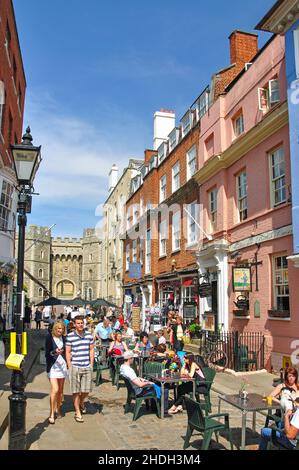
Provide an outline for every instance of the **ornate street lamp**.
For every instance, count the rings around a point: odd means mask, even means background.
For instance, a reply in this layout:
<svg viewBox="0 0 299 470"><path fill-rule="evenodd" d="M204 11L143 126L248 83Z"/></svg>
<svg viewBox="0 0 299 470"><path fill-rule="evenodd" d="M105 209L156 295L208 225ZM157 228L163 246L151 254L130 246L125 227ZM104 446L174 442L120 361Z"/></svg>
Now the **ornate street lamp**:
<svg viewBox="0 0 299 470"><path fill-rule="evenodd" d="M30 131L30 127L27 127L26 132L23 137L21 144L12 145L11 148L18 185L18 203L17 210L19 214L18 219L19 232L18 235L18 254L17 277L17 300L16 311L14 315L16 336L17 336L16 353L21 355L23 326L22 313L22 299L24 268L25 230L27 220L26 213L30 213L31 209L31 201L33 192L33 181L41 160L41 147L33 146ZM20 370L13 370L11 381L11 385L12 395L9 396L10 407L9 418L9 437L8 450L22 450L26 448L25 425L26 397L24 394L25 382L23 368Z"/></svg>
<svg viewBox="0 0 299 470"><path fill-rule="evenodd" d="M113 278L115 279L117 270L117 268L115 264L115 262L114 260L111 268L111 273Z"/></svg>

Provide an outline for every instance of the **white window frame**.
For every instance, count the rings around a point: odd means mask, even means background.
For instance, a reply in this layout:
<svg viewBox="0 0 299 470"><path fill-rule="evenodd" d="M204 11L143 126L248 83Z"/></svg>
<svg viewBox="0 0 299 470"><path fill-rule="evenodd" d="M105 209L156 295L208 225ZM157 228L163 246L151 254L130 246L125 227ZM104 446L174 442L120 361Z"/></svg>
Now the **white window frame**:
<svg viewBox="0 0 299 470"><path fill-rule="evenodd" d="M279 87L279 82L278 78L276 78L269 80L269 81L266 88L259 87L258 90L258 106L260 111L266 112L278 103L280 102Z"/></svg>
<svg viewBox="0 0 299 470"><path fill-rule="evenodd" d="M209 191L209 212L211 229L214 231L216 230L217 226L217 200L218 190L219 189L215 188Z"/></svg>
<svg viewBox="0 0 299 470"><path fill-rule="evenodd" d="M247 219L248 217L247 195L247 174L246 170L244 170L238 174L236 178L237 192L238 218L240 222Z"/></svg>
<svg viewBox="0 0 299 470"><path fill-rule="evenodd" d="M191 246L197 243L198 241L198 228L196 223L197 215L197 211L198 207L197 200L195 200L187 206L188 215L187 216L187 246Z"/></svg>
<svg viewBox="0 0 299 470"><path fill-rule="evenodd" d="M13 185L3 178L0 191L0 231L7 231L10 219L12 213L12 209L14 190Z"/></svg>
<svg viewBox="0 0 299 470"><path fill-rule="evenodd" d="M149 161L149 171L150 171L155 168L157 167L157 156L152 156L150 160Z"/></svg>
<svg viewBox="0 0 299 470"><path fill-rule="evenodd" d="M134 241L133 239L132 250L132 262L135 263L137 262L137 239L135 239Z"/></svg>
<svg viewBox="0 0 299 470"><path fill-rule="evenodd" d="M178 142L178 129L176 128L174 128L170 133L168 136L169 150L170 153L176 146Z"/></svg>
<svg viewBox="0 0 299 470"><path fill-rule="evenodd" d="M167 222L168 221L164 220L159 224L159 257L161 257L166 256L166 252L167 234Z"/></svg>
<svg viewBox="0 0 299 470"><path fill-rule="evenodd" d="M279 147L269 153L270 175L271 199L271 207L275 207L287 201L286 184L285 160L284 151L284 147ZM279 176L274 175L274 168L279 167L281 165L283 166L284 172L278 175ZM282 159L273 165L273 157L279 153L281 152ZM280 200L276 202L275 197L276 192L280 192L282 196L285 196ZM277 190L278 183L280 185Z"/></svg>
<svg viewBox="0 0 299 470"><path fill-rule="evenodd" d="M191 130L192 126L192 114L190 109L183 117L181 121L182 131L182 137L183 137Z"/></svg>
<svg viewBox="0 0 299 470"><path fill-rule="evenodd" d="M130 259L130 244L127 244L126 247L126 271L129 271Z"/></svg>
<svg viewBox="0 0 299 470"><path fill-rule="evenodd" d="M180 251L181 247L181 212L179 209L177 212L173 213L172 218L172 252Z"/></svg>
<svg viewBox="0 0 299 470"><path fill-rule="evenodd" d="M244 133L244 117L242 112L241 111L233 120L233 125L234 133L235 139Z"/></svg>
<svg viewBox="0 0 299 470"><path fill-rule="evenodd" d="M158 164L159 164L165 159L166 155L166 145L164 141L158 148Z"/></svg>
<svg viewBox="0 0 299 470"><path fill-rule="evenodd" d="M5 102L5 86L3 81L0 81L0 133L2 136L2 130L3 118Z"/></svg>
<svg viewBox="0 0 299 470"><path fill-rule="evenodd" d="M151 247L152 249L151 242L151 230L149 229L146 234L146 245L145 249L146 253L145 268L145 272L146 274L150 274L151 272Z"/></svg>
<svg viewBox="0 0 299 470"><path fill-rule="evenodd" d="M276 254L272 256L273 282L272 281L273 297L273 306L275 310L284 310L278 306L278 298L282 298L285 297L289 299L289 309L290 307L289 289L288 274L288 268L287 253L279 253L281 254ZM276 268L276 260L281 257L281 263L283 258L285 258L287 265L285 268L282 262L280 268ZM283 293L279 293L280 288Z"/></svg>
<svg viewBox="0 0 299 470"><path fill-rule="evenodd" d="M167 181L165 173L160 179L160 186L159 201L160 203L164 201L166 198L166 189Z"/></svg>
<svg viewBox="0 0 299 470"><path fill-rule="evenodd" d="M200 120L202 116L208 111L209 107L209 92L206 90L199 96L198 101L198 106L197 104L198 112L198 117Z"/></svg>
<svg viewBox="0 0 299 470"><path fill-rule="evenodd" d="M187 181L196 173L197 169L197 156L196 145L193 145L188 151L186 154L187 175Z"/></svg>
<svg viewBox="0 0 299 470"><path fill-rule="evenodd" d="M180 161L178 160L172 168L172 194L180 188Z"/></svg>

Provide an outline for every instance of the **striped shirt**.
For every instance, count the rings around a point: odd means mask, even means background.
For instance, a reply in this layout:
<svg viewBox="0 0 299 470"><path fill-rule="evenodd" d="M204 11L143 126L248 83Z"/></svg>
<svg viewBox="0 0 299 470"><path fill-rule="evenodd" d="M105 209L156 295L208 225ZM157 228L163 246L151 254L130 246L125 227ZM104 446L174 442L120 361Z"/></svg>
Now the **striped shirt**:
<svg viewBox="0 0 299 470"><path fill-rule="evenodd" d="M67 335L66 342L66 346L71 347L71 353L72 357L71 361L73 366L81 368L86 368L90 366L90 345L95 344L92 335L88 332L84 331L84 336L80 336L74 331Z"/></svg>

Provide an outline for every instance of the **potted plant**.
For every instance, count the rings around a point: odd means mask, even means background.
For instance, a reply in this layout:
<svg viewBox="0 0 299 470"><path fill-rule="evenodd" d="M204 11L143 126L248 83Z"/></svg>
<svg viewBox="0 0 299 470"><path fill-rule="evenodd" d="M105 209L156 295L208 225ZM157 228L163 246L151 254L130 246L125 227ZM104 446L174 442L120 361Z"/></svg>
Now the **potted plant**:
<svg viewBox="0 0 299 470"><path fill-rule="evenodd" d="M193 323L189 326L189 330L191 337L201 338L201 333L202 328L200 324Z"/></svg>

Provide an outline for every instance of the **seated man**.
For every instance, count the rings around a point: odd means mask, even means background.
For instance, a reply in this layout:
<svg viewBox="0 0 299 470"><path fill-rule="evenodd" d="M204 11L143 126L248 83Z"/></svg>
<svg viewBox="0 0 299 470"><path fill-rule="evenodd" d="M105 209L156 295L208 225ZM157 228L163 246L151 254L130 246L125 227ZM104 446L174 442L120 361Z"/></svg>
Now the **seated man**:
<svg viewBox="0 0 299 470"><path fill-rule="evenodd" d="M123 356L124 358L124 364L121 365L120 370L120 374L126 378L129 379L135 392L137 397L146 397L146 395L153 392L154 386L153 382L151 382L143 378L137 377L135 372L131 366L134 361L134 353L131 351L126 351ZM164 403L164 409L167 414L168 408L168 390L165 390Z"/></svg>
<svg viewBox="0 0 299 470"><path fill-rule="evenodd" d="M135 337L133 329L129 327L129 323L128 322L124 322L123 329L123 336L125 339L129 339L133 344L135 341Z"/></svg>
<svg viewBox="0 0 299 470"><path fill-rule="evenodd" d="M299 432L299 409L298 407L294 414L290 409L286 411L284 418L284 428L282 431L276 432L276 436L277 442L287 449L294 449L297 442L296 437ZM272 430L271 428L263 428L261 432L261 437L259 446L259 450L267 450L267 445L271 438ZM298 406L299 406L299 401L296 400Z"/></svg>

